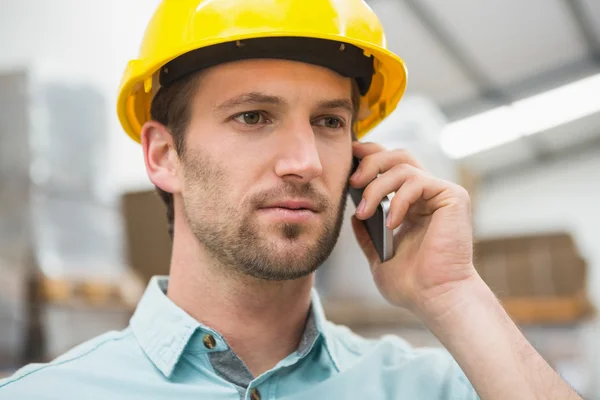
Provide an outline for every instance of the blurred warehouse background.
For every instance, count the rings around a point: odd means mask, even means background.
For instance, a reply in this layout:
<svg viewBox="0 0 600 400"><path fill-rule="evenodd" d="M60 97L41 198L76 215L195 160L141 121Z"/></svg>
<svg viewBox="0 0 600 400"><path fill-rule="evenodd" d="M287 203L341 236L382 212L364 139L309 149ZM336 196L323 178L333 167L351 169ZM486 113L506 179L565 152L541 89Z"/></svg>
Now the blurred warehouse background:
<svg viewBox="0 0 600 400"><path fill-rule="evenodd" d="M432 173L463 184L472 194L476 242L477 268L539 351L573 385L591 399L600 399L600 325L594 313L600 304L600 2L596 0L455 0L372 0L368 2L383 21L390 47L405 60L409 71L408 92L396 112L367 138L390 147L405 147L414 153ZM7 375L25 363L48 360L98 333L125 327L150 275L168 273L169 242L160 205L145 174L141 148L122 133L114 108L117 87L127 60L135 56L145 26L159 0L0 0L0 375ZM376 291L366 263L347 223L334 253L318 273L317 284L323 296L329 318L366 335L397 333L416 345L439 345L408 312L388 307Z"/></svg>

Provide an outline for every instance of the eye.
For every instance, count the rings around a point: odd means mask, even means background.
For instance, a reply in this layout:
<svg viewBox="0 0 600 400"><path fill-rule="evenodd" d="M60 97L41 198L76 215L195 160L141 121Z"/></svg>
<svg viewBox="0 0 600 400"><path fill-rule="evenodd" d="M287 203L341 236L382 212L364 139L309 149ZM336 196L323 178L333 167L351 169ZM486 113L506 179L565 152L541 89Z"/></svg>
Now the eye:
<svg viewBox="0 0 600 400"><path fill-rule="evenodd" d="M343 127L344 123L342 119L338 117L330 116L322 118L315 123L315 125L320 126L321 126L332 129L338 129Z"/></svg>
<svg viewBox="0 0 600 400"><path fill-rule="evenodd" d="M248 111L235 116L235 120L241 123L249 125L255 125L261 123L265 123L266 121L264 117L260 112L256 111Z"/></svg>

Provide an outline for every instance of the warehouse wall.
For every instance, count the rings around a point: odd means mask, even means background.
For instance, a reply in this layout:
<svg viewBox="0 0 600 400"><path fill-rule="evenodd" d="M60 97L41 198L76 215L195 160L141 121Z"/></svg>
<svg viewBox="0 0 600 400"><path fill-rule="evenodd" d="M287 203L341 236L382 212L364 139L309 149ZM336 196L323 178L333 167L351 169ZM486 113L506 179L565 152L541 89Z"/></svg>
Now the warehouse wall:
<svg viewBox="0 0 600 400"><path fill-rule="evenodd" d="M583 256L588 261L589 271L589 286L590 296L597 306L600 305L600 147L596 145L583 152L567 156L534 166L525 167L519 172L484 181L475 202L474 222L477 233L482 236L504 235L552 230L566 230L572 233Z"/></svg>

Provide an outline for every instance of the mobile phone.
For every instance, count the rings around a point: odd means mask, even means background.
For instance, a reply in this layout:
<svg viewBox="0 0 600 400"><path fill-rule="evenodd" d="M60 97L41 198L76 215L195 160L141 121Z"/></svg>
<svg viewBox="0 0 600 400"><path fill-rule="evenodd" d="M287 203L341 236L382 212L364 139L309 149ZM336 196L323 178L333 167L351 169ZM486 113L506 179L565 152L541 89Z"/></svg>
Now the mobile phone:
<svg viewBox="0 0 600 400"><path fill-rule="evenodd" d="M364 221L368 233L379 255L381 261L385 262L393 257L393 230L386 227L386 219L390 209L390 199L386 196L380 202L373 216ZM355 189L349 185L349 193L356 207L358 207L363 195L363 189ZM352 174L356 170L360 162L359 158L353 157L353 161Z"/></svg>

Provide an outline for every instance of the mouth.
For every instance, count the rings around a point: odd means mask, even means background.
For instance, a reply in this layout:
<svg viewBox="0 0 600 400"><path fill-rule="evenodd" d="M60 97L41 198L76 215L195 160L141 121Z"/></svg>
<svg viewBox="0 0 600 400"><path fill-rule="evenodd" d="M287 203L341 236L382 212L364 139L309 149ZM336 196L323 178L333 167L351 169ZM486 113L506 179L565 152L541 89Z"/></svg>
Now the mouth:
<svg viewBox="0 0 600 400"><path fill-rule="evenodd" d="M315 204L307 200L287 200L283 201L277 201L260 208L263 209L279 209L295 211L308 211L316 213L318 210Z"/></svg>
<svg viewBox="0 0 600 400"><path fill-rule="evenodd" d="M307 222L316 217L319 212L317 207L313 202L302 200L287 200L285 201L277 201L269 204L259 209L260 214L270 219L273 219L280 222L297 223Z"/></svg>

